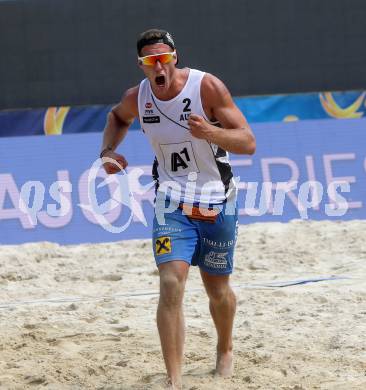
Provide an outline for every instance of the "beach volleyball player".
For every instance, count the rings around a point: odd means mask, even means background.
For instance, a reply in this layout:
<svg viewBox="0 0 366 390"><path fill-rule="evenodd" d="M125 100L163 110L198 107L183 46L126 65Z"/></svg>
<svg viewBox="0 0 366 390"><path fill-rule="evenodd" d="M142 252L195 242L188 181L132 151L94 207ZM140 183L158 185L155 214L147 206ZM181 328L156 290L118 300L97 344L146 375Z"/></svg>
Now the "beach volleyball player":
<svg viewBox="0 0 366 390"><path fill-rule="evenodd" d="M125 157L115 151L135 118L139 118L143 131L150 142L155 155L152 171L156 186L155 218L153 224L153 250L160 277L160 295L157 313L157 323L170 389L181 389L181 375L185 330L182 304L186 280L190 265L198 265L209 300L209 307L217 332L216 374L224 376L232 375L233 349L232 334L236 303L235 296L229 284L229 278L233 268L233 255L237 232L236 189L227 152L239 154L254 154L256 145L253 134L244 116L234 103L231 95L223 83L216 76L193 69L177 67L179 57L172 36L164 30L152 29L140 34L137 43L138 64L145 76L140 84L127 90L118 104L109 112L104 134L100 157L108 157L118 161L124 169L127 165ZM115 164L104 162L106 173L113 174L120 170Z"/></svg>

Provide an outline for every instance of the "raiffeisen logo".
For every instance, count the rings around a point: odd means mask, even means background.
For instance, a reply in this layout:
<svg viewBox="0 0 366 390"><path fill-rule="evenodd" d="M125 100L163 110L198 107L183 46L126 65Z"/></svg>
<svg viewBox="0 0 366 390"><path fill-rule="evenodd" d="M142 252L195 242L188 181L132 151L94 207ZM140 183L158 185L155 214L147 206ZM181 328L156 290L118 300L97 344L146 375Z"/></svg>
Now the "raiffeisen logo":
<svg viewBox="0 0 366 390"><path fill-rule="evenodd" d="M360 118L364 115L364 111L358 111L361 109L366 93L364 92L351 104L348 107L342 108L337 104L331 92L326 92L323 94L319 94L320 101L324 110L326 111L328 115L334 118L339 119L345 119Z"/></svg>
<svg viewBox="0 0 366 390"><path fill-rule="evenodd" d="M138 177L144 173L141 168L135 168L127 173L117 161L104 156L103 160L97 159L93 164L88 174L88 204L79 204L80 207L90 212L93 216L98 224L107 231L113 233L120 233L126 230L132 222L133 217L140 221L146 228L147 222L140 204L134 197L130 187L130 182L131 178ZM106 215L120 205L127 207L130 213L126 222L120 226L113 226ZM97 185L98 174L103 167L103 162L115 164L121 170L120 174L110 175ZM111 198L100 205L98 202L96 190L113 183L116 184L115 189L111 194ZM153 181L145 186L141 186L139 190L139 195L146 193L154 186Z"/></svg>

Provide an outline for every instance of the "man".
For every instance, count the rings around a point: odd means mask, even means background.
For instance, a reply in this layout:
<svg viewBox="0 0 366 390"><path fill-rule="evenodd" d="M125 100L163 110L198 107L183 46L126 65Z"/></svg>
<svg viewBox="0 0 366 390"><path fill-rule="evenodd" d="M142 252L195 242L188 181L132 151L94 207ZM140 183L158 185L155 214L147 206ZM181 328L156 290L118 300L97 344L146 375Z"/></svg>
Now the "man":
<svg viewBox="0 0 366 390"><path fill-rule="evenodd" d="M218 334L216 369L218 375L231 376L233 354L232 331L236 305L235 296L229 284L229 279L233 265L233 255L237 230L236 191L227 152L242 154L253 154L255 150L255 139L246 120L234 103L229 92L223 83L213 75L188 68L176 68L178 58L174 42L170 34L163 30L152 29L142 33L137 41L138 63L146 77L139 85L127 90L122 99L109 113L105 129L101 157L108 157L117 161L124 169L127 165L126 159L115 151L134 119L139 118L143 131L148 138L156 155L153 167L153 175L156 185L156 201L153 231L153 246L160 277L160 297L157 312L157 322L170 389L181 389L181 371L185 333L182 306L185 285L190 265L198 265L209 299L210 311ZM118 172L119 168L115 164L104 162L104 169L110 174Z"/></svg>

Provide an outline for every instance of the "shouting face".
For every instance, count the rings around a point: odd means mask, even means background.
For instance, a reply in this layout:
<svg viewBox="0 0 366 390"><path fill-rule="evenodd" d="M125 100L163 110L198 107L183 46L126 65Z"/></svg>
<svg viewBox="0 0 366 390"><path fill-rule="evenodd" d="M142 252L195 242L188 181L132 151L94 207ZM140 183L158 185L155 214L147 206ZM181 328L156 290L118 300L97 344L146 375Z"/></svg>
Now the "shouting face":
<svg viewBox="0 0 366 390"><path fill-rule="evenodd" d="M139 57L139 65L150 82L154 93L158 96L163 96L167 94L171 86L175 74L177 59L175 52L171 48L170 46L162 43L153 44L144 46L141 51L141 57Z"/></svg>

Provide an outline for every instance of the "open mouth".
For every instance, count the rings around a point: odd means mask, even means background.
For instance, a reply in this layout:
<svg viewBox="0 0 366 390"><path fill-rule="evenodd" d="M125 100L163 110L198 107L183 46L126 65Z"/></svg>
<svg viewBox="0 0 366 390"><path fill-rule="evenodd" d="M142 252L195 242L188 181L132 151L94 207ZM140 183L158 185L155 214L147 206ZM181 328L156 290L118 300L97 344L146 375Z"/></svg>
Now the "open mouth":
<svg viewBox="0 0 366 390"><path fill-rule="evenodd" d="M165 83L165 76L163 75L159 76L158 75L155 79L156 84L159 86L163 86Z"/></svg>

